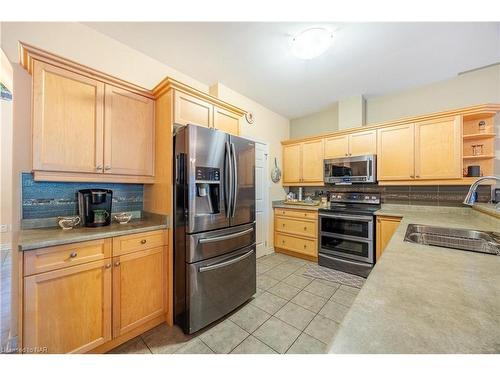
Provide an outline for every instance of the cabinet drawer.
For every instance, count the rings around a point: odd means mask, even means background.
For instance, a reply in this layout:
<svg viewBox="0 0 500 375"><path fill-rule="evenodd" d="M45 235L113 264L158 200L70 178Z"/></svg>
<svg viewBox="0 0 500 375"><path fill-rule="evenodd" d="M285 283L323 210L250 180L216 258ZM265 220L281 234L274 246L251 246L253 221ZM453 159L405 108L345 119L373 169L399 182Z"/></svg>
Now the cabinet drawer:
<svg viewBox="0 0 500 375"><path fill-rule="evenodd" d="M275 215L277 216L292 217L296 218L313 219L317 219L317 211L295 210L279 208L275 208Z"/></svg>
<svg viewBox="0 0 500 375"><path fill-rule="evenodd" d="M304 239L282 234L280 233L275 233L275 247L296 252L299 253L315 257L317 257L318 253L317 246L317 241L310 239Z"/></svg>
<svg viewBox="0 0 500 375"><path fill-rule="evenodd" d="M275 221L276 226L275 229L276 231L288 233L302 236L315 238L317 235L317 223L314 221L309 221L277 217Z"/></svg>
<svg viewBox="0 0 500 375"><path fill-rule="evenodd" d="M113 238L113 256L117 256L141 250L154 248L166 245L167 240L166 231L160 230L158 231L147 232L123 236Z"/></svg>
<svg viewBox="0 0 500 375"><path fill-rule="evenodd" d="M111 256L111 239L100 239L102 240L89 241L34 250L26 251L23 253L24 257L24 276L55 270L92 261L101 260Z"/></svg>

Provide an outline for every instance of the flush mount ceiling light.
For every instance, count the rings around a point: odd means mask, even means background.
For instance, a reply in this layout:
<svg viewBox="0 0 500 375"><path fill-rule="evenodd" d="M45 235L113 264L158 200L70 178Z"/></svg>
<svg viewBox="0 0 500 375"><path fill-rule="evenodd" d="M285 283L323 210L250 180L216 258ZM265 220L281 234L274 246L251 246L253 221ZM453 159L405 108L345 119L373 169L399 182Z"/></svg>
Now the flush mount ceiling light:
<svg viewBox="0 0 500 375"><path fill-rule="evenodd" d="M293 37L292 42L292 53L297 57L303 59L312 59L324 53L330 46L333 40L333 33L328 29L319 27L315 27L304 30Z"/></svg>

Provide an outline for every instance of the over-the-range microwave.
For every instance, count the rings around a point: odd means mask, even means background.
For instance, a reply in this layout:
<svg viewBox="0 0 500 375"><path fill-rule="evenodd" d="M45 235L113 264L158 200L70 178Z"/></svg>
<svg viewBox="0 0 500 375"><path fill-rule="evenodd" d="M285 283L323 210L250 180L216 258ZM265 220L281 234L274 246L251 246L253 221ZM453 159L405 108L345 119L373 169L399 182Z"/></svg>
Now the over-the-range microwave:
<svg viewBox="0 0 500 375"><path fill-rule="evenodd" d="M376 183L376 155L363 155L361 156L357 156L341 158L329 159L324 160L324 182L331 184L341 184L364 183Z"/></svg>

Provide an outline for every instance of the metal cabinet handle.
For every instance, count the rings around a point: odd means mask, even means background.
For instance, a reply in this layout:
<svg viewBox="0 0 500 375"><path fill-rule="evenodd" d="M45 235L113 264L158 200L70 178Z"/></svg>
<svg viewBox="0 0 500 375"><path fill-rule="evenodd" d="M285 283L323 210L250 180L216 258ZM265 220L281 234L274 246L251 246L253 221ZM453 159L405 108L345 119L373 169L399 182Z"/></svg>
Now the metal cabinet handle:
<svg viewBox="0 0 500 375"><path fill-rule="evenodd" d="M105 265L106 270L107 269L111 268L111 264L109 263Z"/></svg>
<svg viewBox="0 0 500 375"><path fill-rule="evenodd" d="M307 226L304 226L304 230L307 230Z"/></svg>
<svg viewBox="0 0 500 375"><path fill-rule="evenodd" d="M304 244L303 248L304 247L305 250L307 248L307 244Z"/></svg>
<svg viewBox="0 0 500 375"><path fill-rule="evenodd" d="M73 251L70 255L71 259L72 258L78 257L76 256L78 255L76 251Z"/></svg>
<svg viewBox="0 0 500 375"><path fill-rule="evenodd" d="M142 244L146 244L147 240L145 239L144 239L139 242Z"/></svg>
<svg viewBox="0 0 500 375"><path fill-rule="evenodd" d="M96 170L102 170L103 169L101 165L97 165L99 166L96 166Z"/></svg>
<svg viewBox="0 0 500 375"><path fill-rule="evenodd" d="M120 265L120 261L116 261L114 265L116 266L114 267L118 267Z"/></svg>
<svg viewBox="0 0 500 375"><path fill-rule="evenodd" d="M410 175L410 178L415 178L414 175Z"/></svg>

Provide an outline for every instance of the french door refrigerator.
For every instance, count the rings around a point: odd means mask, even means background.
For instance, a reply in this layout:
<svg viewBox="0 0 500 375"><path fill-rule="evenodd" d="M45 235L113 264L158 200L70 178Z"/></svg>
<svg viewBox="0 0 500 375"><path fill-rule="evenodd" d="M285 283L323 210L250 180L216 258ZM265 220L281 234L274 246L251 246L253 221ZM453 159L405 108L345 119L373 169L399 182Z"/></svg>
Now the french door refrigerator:
<svg viewBox="0 0 500 375"><path fill-rule="evenodd" d="M252 297L256 291L256 244L255 221L255 146L254 142L213 129L192 125L188 125L178 129L174 139L174 321L187 333L193 333L222 317Z"/></svg>

